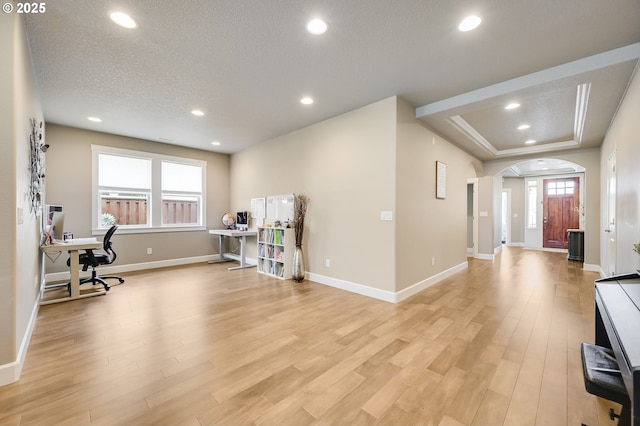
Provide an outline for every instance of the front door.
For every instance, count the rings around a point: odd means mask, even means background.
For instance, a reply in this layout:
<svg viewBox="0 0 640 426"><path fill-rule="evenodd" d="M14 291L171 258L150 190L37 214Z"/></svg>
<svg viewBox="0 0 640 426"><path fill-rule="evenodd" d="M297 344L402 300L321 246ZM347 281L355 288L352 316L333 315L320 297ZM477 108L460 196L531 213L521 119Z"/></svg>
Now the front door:
<svg viewBox="0 0 640 426"><path fill-rule="evenodd" d="M544 179L543 206L543 247L553 248L568 249L567 229L577 229L579 226L579 212L577 211L579 206L579 177L571 178Z"/></svg>

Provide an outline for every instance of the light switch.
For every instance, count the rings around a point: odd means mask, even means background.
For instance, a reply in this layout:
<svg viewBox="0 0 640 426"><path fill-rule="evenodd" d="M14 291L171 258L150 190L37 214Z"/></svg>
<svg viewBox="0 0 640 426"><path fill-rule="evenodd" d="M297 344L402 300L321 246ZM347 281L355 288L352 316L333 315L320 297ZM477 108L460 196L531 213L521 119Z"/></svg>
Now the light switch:
<svg viewBox="0 0 640 426"><path fill-rule="evenodd" d="M382 221L392 221L393 219L392 211L381 211L381 215L380 217Z"/></svg>

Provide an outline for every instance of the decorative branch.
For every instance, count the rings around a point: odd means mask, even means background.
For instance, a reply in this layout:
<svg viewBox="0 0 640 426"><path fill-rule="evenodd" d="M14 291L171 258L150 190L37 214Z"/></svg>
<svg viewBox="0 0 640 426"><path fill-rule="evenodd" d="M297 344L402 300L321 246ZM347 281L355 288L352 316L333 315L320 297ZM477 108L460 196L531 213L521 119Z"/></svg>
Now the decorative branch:
<svg viewBox="0 0 640 426"><path fill-rule="evenodd" d="M42 141L42 132L43 122L39 121L32 117L30 120L31 125L30 140L30 173L29 196L31 204L30 207L31 211L37 215L41 208L42 198L42 193L44 189L44 162L41 154L47 151L49 146Z"/></svg>
<svg viewBox="0 0 640 426"><path fill-rule="evenodd" d="M302 244L304 228L304 221L307 210L307 205L309 200L308 197L302 194L294 194L294 216L292 225L293 225L295 236L295 246L301 246Z"/></svg>

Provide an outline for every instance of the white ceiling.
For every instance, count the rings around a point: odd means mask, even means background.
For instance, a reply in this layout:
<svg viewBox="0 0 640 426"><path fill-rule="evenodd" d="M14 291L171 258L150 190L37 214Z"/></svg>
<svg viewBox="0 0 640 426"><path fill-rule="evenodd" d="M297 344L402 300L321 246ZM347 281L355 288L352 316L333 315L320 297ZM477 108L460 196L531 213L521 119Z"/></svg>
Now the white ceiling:
<svg viewBox="0 0 640 426"><path fill-rule="evenodd" d="M47 122L227 153L234 153L261 142L397 94L416 107L416 114L426 125L480 159L489 160L514 155L540 153L543 157L556 150L598 148L640 57L640 0L538 0L534 1L462 0L358 0L279 0L259 1L237 0L164 1L132 0L58 0L46 3L46 13L24 16ZM137 21L138 29L119 28L108 19L108 11L125 11ZM317 37L305 31L308 19L321 16L328 24L327 34ZM463 34L456 26L468 14L480 15L484 21L476 30ZM504 103L517 100L522 107L505 112ZM304 96L314 97L315 103L306 107L298 102ZM197 118L189 112L197 107L206 113ZM532 126L524 132L514 128L525 122ZM89 122L87 116L101 117L102 123ZM524 146L525 139L537 139L536 145Z"/></svg>

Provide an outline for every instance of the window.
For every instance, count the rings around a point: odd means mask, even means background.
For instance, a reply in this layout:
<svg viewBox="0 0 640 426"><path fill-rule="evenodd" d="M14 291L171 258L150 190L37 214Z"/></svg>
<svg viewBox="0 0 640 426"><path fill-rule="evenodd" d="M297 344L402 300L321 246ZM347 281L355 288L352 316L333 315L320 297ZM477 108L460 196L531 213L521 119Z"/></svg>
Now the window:
<svg viewBox="0 0 640 426"><path fill-rule="evenodd" d="M184 224L195 225L200 224L202 197L202 167L194 165L166 161L162 161L162 225L180 225Z"/></svg>
<svg viewBox="0 0 640 426"><path fill-rule="evenodd" d="M527 180L527 228L537 228L537 180Z"/></svg>
<svg viewBox="0 0 640 426"><path fill-rule="evenodd" d="M142 232L162 230L193 228L204 228L204 204L206 162L198 160L166 156L158 154L133 151L93 145L94 183L93 226L95 230L105 229L114 224L120 225L122 230Z"/></svg>
<svg viewBox="0 0 640 426"><path fill-rule="evenodd" d="M100 211L98 227L108 227L115 223L126 226L130 225L149 226L151 222L149 217L150 209L148 208L151 195L152 165L150 159L123 155L116 155L104 153L98 153L98 188Z"/></svg>
<svg viewBox="0 0 640 426"><path fill-rule="evenodd" d="M574 194L575 190L575 180L556 180L547 182L547 195L569 195Z"/></svg>

